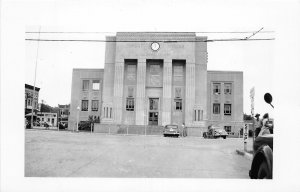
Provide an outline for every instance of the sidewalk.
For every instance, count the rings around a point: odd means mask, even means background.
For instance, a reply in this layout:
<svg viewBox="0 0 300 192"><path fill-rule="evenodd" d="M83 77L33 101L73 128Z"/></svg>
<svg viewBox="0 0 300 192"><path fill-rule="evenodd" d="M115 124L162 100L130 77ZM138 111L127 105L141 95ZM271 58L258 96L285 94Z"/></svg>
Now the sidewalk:
<svg viewBox="0 0 300 192"><path fill-rule="evenodd" d="M56 127L48 127L48 128L40 126L33 126L32 130L33 129L44 130L54 130L58 131L58 128ZM61 131L61 130L60 129L60 131Z"/></svg>

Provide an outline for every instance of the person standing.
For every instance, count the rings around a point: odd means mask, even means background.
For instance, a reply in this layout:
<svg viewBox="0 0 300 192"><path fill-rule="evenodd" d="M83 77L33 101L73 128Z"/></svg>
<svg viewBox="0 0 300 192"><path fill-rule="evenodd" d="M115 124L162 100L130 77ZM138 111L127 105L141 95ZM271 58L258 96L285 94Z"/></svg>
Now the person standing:
<svg viewBox="0 0 300 192"><path fill-rule="evenodd" d="M254 121L255 135L256 138L259 134L261 130L262 124L262 122L259 117L260 117L260 114L256 114L255 117L256 119Z"/></svg>
<svg viewBox="0 0 300 192"><path fill-rule="evenodd" d="M184 122L182 125L183 135L183 137L186 137L187 135L187 133L186 128Z"/></svg>
<svg viewBox="0 0 300 192"><path fill-rule="evenodd" d="M264 114L262 122L262 126L261 130L259 134L259 136L266 134L270 134L270 132L268 124L269 120L269 116L267 112L266 114Z"/></svg>

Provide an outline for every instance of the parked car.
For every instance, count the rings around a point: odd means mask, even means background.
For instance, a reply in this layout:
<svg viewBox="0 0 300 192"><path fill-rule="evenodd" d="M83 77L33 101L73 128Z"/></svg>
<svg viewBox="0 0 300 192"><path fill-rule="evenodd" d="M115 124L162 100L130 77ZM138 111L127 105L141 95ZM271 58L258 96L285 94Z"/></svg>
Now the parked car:
<svg viewBox="0 0 300 192"><path fill-rule="evenodd" d="M174 136L179 137L180 134L179 131L178 125L166 125L164 128L164 129L163 133L164 137L169 136Z"/></svg>
<svg viewBox="0 0 300 192"><path fill-rule="evenodd" d="M43 122L42 125L47 128L52 127L52 124L49 122Z"/></svg>
<svg viewBox="0 0 300 192"><path fill-rule="evenodd" d="M223 139L227 139L225 138L229 135L228 134L224 129L219 126L210 125L209 127L208 125L208 131L203 133L203 137L206 138L218 138L222 137Z"/></svg>
<svg viewBox="0 0 300 192"><path fill-rule="evenodd" d="M269 133L262 134L255 138L253 145L253 153L254 153L250 171L249 170L249 175L251 179L272 179L273 167L273 120L272 122L271 120L266 122L266 127L269 127ZM274 106L270 103L272 102L272 98L271 94L267 93L266 93L264 97L265 101L271 105L272 107Z"/></svg>
<svg viewBox="0 0 300 192"><path fill-rule="evenodd" d="M66 129L68 127L67 123L61 122L59 124L59 129Z"/></svg>
<svg viewBox="0 0 300 192"><path fill-rule="evenodd" d="M89 121L80 121L78 125L78 130L81 131L90 131L91 129L91 122Z"/></svg>

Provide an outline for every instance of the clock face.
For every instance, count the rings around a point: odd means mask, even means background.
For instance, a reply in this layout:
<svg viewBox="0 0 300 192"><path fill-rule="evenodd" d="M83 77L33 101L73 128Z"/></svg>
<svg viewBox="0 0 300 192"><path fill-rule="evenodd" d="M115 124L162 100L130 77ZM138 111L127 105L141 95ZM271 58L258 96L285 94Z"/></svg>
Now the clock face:
<svg viewBox="0 0 300 192"><path fill-rule="evenodd" d="M160 47L160 46L158 42L153 42L151 45L151 49L155 51L157 51Z"/></svg>

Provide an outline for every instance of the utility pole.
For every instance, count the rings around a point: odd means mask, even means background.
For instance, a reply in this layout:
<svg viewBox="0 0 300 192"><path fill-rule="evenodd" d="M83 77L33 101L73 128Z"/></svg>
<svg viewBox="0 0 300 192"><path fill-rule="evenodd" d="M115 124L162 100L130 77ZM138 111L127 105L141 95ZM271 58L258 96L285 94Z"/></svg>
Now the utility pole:
<svg viewBox="0 0 300 192"><path fill-rule="evenodd" d="M34 105L33 107L34 101L33 103L35 96L35 90L36 78L37 66L38 60L39 46L39 42L38 40L37 49L36 57L35 70L34 83L33 96L32 103L31 118L31 128L33 128L33 113ZM39 25L39 35L38 39L40 39L40 34L41 28Z"/></svg>

